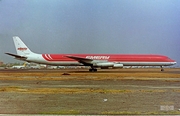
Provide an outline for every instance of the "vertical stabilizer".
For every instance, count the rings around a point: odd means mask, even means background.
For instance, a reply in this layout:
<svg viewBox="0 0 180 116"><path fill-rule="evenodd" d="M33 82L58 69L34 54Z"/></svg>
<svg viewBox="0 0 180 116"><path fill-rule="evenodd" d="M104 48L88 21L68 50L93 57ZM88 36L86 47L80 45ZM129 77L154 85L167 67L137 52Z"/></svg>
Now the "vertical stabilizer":
<svg viewBox="0 0 180 116"><path fill-rule="evenodd" d="M23 42L18 36L14 36L13 38L16 50L18 55L23 56L24 56L34 53L32 52L31 51Z"/></svg>

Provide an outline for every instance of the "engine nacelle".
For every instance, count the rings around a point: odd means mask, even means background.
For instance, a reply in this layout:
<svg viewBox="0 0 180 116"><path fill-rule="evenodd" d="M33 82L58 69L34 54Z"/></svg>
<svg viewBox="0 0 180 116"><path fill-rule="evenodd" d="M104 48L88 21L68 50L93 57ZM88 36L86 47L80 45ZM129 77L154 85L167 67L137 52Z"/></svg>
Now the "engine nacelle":
<svg viewBox="0 0 180 116"><path fill-rule="evenodd" d="M114 63L110 62L105 62L103 63L98 63L93 65L93 66L102 67L113 67L114 65Z"/></svg>
<svg viewBox="0 0 180 116"><path fill-rule="evenodd" d="M106 62L102 63L97 63L92 66L101 67L102 69L105 68L110 68L108 67L117 68L123 68L123 64L118 64L111 62Z"/></svg>
<svg viewBox="0 0 180 116"><path fill-rule="evenodd" d="M123 68L123 64L114 64L113 68Z"/></svg>

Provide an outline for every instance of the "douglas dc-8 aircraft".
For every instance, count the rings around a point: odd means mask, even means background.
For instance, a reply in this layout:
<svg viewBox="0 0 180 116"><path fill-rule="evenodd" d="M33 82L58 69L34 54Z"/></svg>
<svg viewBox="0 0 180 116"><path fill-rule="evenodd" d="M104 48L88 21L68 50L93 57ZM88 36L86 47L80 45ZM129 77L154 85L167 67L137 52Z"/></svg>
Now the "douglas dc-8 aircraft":
<svg viewBox="0 0 180 116"><path fill-rule="evenodd" d="M91 72L95 72L98 70L95 68L123 68L123 66L159 66L161 67L161 71L164 71L163 66L168 66L176 64L176 62L166 56L161 55L143 54L38 54L31 51L22 41L19 37L15 36L13 38L17 54L8 53L4 53L12 56L16 59L24 61L37 63L42 64L52 65L59 66L88 66L92 67L88 70Z"/></svg>

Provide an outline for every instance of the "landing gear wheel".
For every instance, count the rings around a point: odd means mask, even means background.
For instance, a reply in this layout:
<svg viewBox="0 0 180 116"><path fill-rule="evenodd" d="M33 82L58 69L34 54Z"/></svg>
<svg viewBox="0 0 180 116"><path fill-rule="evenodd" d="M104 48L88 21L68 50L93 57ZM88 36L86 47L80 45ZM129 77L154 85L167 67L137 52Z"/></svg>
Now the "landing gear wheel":
<svg viewBox="0 0 180 116"><path fill-rule="evenodd" d="M89 69L90 72L97 72L97 69Z"/></svg>
<svg viewBox="0 0 180 116"><path fill-rule="evenodd" d="M161 71L164 71L163 67L162 69L161 67Z"/></svg>
<svg viewBox="0 0 180 116"><path fill-rule="evenodd" d="M161 71L164 71L164 69L162 65L161 67Z"/></svg>

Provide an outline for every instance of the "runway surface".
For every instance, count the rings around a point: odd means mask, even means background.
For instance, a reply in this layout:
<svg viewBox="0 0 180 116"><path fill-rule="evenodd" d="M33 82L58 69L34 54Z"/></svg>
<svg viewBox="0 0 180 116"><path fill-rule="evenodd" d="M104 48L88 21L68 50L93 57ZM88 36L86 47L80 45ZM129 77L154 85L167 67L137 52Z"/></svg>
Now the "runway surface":
<svg viewBox="0 0 180 116"><path fill-rule="evenodd" d="M129 114L127 115L136 114L180 114L180 102L180 69L167 69L166 68L164 72L160 72L159 69L126 69L104 70L100 70L95 73L88 72L87 69L55 70L11 70L8 69L4 70L0 70L0 113L3 114L83 114L96 114L100 115L119 114Z"/></svg>

